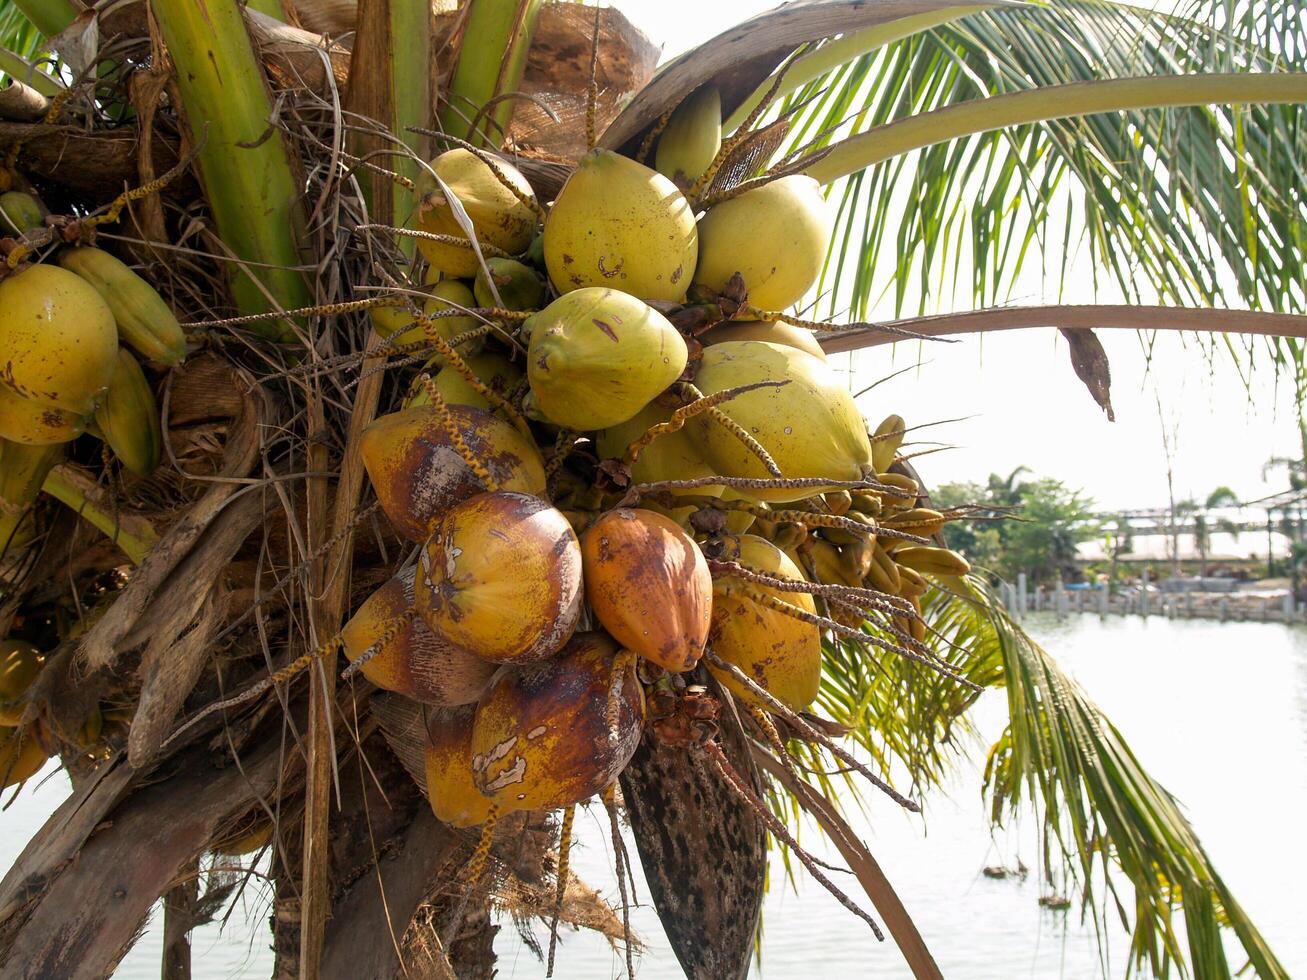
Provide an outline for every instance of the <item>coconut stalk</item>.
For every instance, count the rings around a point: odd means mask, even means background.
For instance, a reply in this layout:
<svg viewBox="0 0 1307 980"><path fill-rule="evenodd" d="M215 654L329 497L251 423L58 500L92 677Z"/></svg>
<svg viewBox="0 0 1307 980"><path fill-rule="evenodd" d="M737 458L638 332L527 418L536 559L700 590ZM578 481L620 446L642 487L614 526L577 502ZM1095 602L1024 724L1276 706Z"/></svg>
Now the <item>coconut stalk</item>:
<svg viewBox="0 0 1307 980"><path fill-rule="evenodd" d="M69 27L82 10L69 0L15 0L15 6L47 37L53 37Z"/></svg>
<svg viewBox="0 0 1307 980"><path fill-rule="evenodd" d="M514 109L513 95L520 87L542 0L469 0L458 60L439 117L442 129L483 147L498 148L504 141Z"/></svg>
<svg viewBox="0 0 1307 980"><path fill-rule="evenodd" d="M71 464L64 463L52 468L41 487L42 491L64 504L111 539L133 563L139 565L149 554L160 538L148 522L138 516L117 513L95 482Z"/></svg>
<svg viewBox="0 0 1307 980"><path fill-rule="evenodd" d="M1139 77L1051 86L956 104L879 126L835 144L824 156L803 170L821 183L829 183L899 155L939 143L954 141L992 130L1099 113L1228 104L1307 102L1307 73L1242 73Z"/></svg>
<svg viewBox="0 0 1307 980"><path fill-rule="evenodd" d="M281 0L246 0L246 6L251 10L283 21L287 19L285 10Z"/></svg>
<svg viewBox="0 0 1307 980"><path fill-rule="evenodd" d="M13 81L23 83L45 96L53 97L59 94L64 88L62 81L43 71L36 69L23 58L5 48L0 47L0 70L9 75Z"/></svg>
<svg viewBox="0 0 1307 980"><path fill-rule="evenodd" d="M378 122L422 160L431 155L430 138L412 132L413 128L429 126L432 116L431 7L425 0L364 0L359 7L348 99L351 110ZM361 169L357 175L368 203L372 220L384 224L405 224L415 201L412 193L389 178ZM403 153L391 140L361 133L352 151L409 181L416 180L421 164ZM414 239L403 238L399 244L411 256Z"/></svg>
<svg viewBox="0 0 1307 980"><path fill-rule="evenodd" d="M151 6L174 64L184 112L192 140L199 145L199 170L221 239L242 265L229 279L237 308L243 315L310 305L311 297L305 278L298 268L302 260L299 248L304 226L298 186L284 142L275 131L270 132L271 102L259 60L255 57L237 0L162 0ZM290 324L275 322L252 328L273 340L291 337Z"/></svg>

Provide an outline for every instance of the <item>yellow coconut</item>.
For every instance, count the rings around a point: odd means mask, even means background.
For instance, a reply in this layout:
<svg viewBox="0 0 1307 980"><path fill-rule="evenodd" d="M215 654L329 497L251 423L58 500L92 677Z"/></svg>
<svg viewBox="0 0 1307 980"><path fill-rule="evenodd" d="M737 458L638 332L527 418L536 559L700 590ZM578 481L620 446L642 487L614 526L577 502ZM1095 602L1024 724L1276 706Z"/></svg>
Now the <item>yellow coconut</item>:
<svg viewBox="0 0 1307 980"><path fill-rule="evenodd" d="M90 415L104 395L117 364L118 331L110 308L94 287L75 274L52 264L38 264L0 281L0 350L3 355L1 386L37 402L80 416Z"/></svg>
<svg viewBox="0 0 1307 980"><path fill-rule="evenodd" d="M698 546L674 521L649 509L612 509L598 518L581 539L587 600L603 627L624 647L674 673L692 669L701 657L710 625L713 579Z"/></svg>
<svg viewBox="0 0 1307 980"><path fill-rule="evenodd" d="M579 543L566 517L539 497L511 492L480 494L452 508L438 524L421 554L415 589L416 607L434 633L455 646L492 662L524 663L551 656L561 648L576 627L582 601L582 565Z"/></svg>
<svg viewBox="0 0 1307 980"><path fill-rule="evenodd" d="M0 437L15 443L36 446L53 445L71 441L83 433L89 418L84 416L78 416L59 408L22 397L11 391L0 379Z"/></svg>
<svg viewBox="0 0 1307 980"><path fill-rule="evenodd" d="M472 735L476 706L470 704L461 707L430 710L427 714L427 744L424 757L428 798L433 812L439 820L454 827L465 828L484 823L494 802L479 791L474 782L472 768Z"/></svg>
<svg viewBox="0 0 1307 980"><path fill-rule="evenodd" d="M5 576L11 572L10 563L20 562L27 547L35 541L38 529L31 508L12 509L0 503L0 578Z"/></svg>
<svg viewBox="0 0 1307 980"><path fill-rule="evenodd" d="M626 422L676 380L684 370L689 355L683 338L664 316L637 298L613 289L591 287L567 293L528 320L529 342L527 365L533 407L549 421L578 431L593 431Z"/></svg>
<svg viewBox="0 0 1307 980"><path fill-rule="evenodd" d="M362 458L382 508L398 532L416 542L425 542L437 522L453 505L485 490L452 442L439 411L430 406L420 406L379 417L365 430L361 442ZM544 467L538 448L508 422L472 407L453 405L448 409L464 442L501 488L542 496L545 491Z"/></svg>
<svg viewBox="0 0 1307 980"><path fill-rule="evenodd" d="M561 190L545 222L544 253L549 277L560 294L589 286L606 286L648 300L683 301L698 259L698 244L693 209L670 179L632 160L606 150L596 149L587 154Z"/></svg>
<svg viewBox="0 0 1307 980"><path fill-rule="evenodd" d="M488 350L481 353L464 356L464 362L481 383L505 399L517 388L524 376L523 368L498 351ZM448 405L462 405L488 412L494 410L491 402L472 386L462 374L449 366L444 366L433 378L434 385ZM404 407L409 408L431 404L425 385L415 384Z"/></svg>
<svg viewBox="0 0 1307 980"><path fill-rule="evenodd" d="M61 446L31 446L13 442L0 438L0 511L12 511L24 508L35 502L51 469L65 458L65 449Z"/></svg>
<svg viewBox="0 0 1307 980"><path fill-rule="evenodd" d="M758 341L730 341L705 348L694 383L706 394L760 381L786 382L782 386L754 389L722 403L720 410L754 437L771 456L786 478L824 478L837 481L860 480L871 465L871 448L864 421L844 383L821 360L794 348ZM693 441L716 472L729 476L765 478L770 475L756 456L724 426L702 415L688 425ZM790 501L810 496L818 490L807 488L796 490L750 490L745 492L770 501Z"/></svg>
<svg viewBox="0 0 1307 980"><path fill-rule="evenodd" d="M812 597L805 593L783 592L724 574L715 579L710 647L719 657L735 666L793 711L807 709L818 693L821 670L820 630L814 626L767 607L752 596L761 592L813 614L816 610ZM790 558L766 540L752 534L719 538L710 552L712 556L773 577L798 582L806 581L803 574ZM724 671L709 664L709 669L728 689L748 703L767 707L758 695Z"/></svg>
<svg viewBox="0 0 1307 980"><path fill-rule="evenodd" d="M41 653L33 644L14 638L0 639L0 726L14 726L18 724L26 705L11 703L22 697L35 679L45 661Z"/></svg>
<svg viewBox="0 0 1307 980"><path fill-rule="evenodd" d="M49 756L34 733L28 729L0 728L0 788L6 788L29 779L41 770Z"/></svg>
<svg viewBox="0 0 1307 980"><path fill-rule="evenodd" d="M715 85L707 84L698 88L676 108L658 139L655 160L656 169L671 179L679 188L687 189L708 169L720 149L722 124L720 93Z"/></svg>
<svg viewBox="0 0 1307 980"><path fill-rule="evenodd" d="M721 293L734 273L742 274L751 306L762 310L783 311L801 300L815 283L823 268L832 229L829 213L817 182L803 174L784 177L713 206L699 222L700 253L693 283L715 293Z"/></svg>
<svg viewBox="0 0 1307 980"><path fill-rule="evenodd" d="M811 330L780 321L727 321L711 329L698 338L706 346L732 341L744 341L749 340L762 341L791 347L804 351L823 361L827 360L825 352Z"/></svg>
<svg viewBox="0 0 1307 980"><path fill-rule="evenodd" d="M536 310L544 304L547 290L543 277L528 265L510 258L492 258L487 260L486 269L478 271L474 286L474 293L478 307L499 307L515 311ZM491 289L492 279L495 289Z"/></svg>
<svg viewBox="0 0 1307 980"><path fill-rule="evenodd" d="M265 817L256 817L211 847L214 854L227 857L240 857L255 853L263 848L271 842L275 828L273 822Z"/></svg>
<svg viewBox="0 0 1307 980"><path fill-rule="evenodd" d="M416 323L416 316L409 305L401 301L392 306L377 307L370 311L373 326L382 337L389 337L399 334L394 340L394 346L401 346L414 343L429 343L426 328ZM476 307L477 303L470 287L457 279L449 279L433 284L430 297L423 303L423 313L430 315L454 309ZM447 341L478 326L479 322L475 317L463 315L440 316L432 321L436 334ZM465 356L479 351L485 342L478 338L458 345L459 353Z"/></svg>
<svg viewBox="0 0 1307 980"><path fill-rule="evenodd" d="M426 704L441 706L469 704L475 701L486 688L495 669L494 665L442 640L420 618L412 621L365 663L360 672L377 686ZM385 583L360 606L341 633L345 654L350 661L356 660L372 647L404 612L414 606L416 568L411 568Z"/></svg>
<svg viewBox="0 0 1307 980"><path fill-rule="evenodd" d="M497 167L518 194L505 185L484 161L466 149L456 148L441 154L430 163L440 181L423 171L418 180L419 204L415 218L419 230L466 239L466 232L457 220L445 188L457 198L475 230L477 241L512 254L522 253L530 243L537 227L536 212L519 197L534 201L534 194L528 182L516 168L502 159L496 159ZM418 239L418 247L432 267L451 277L470 278L478 271L480 264L471 246Z"/></svg>
<svg viewBox="0 0 1307 980"><path fill-rule="evenodd" d="M609 784L624 768L639 743L644 717L643 695L631 657L620 666L615 660L617 649L611 638L601 633L578 634L558 656L539 663L501 671L478 703L471 739L473 777L479 790L504 809L550 810L582 802Z"/></svg>

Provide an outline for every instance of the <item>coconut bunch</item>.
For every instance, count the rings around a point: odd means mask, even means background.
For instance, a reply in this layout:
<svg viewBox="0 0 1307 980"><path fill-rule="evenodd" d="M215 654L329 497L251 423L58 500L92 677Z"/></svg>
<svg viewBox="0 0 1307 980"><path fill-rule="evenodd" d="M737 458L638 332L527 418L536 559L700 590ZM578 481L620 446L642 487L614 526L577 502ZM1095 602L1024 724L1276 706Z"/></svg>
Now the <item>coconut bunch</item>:
<svg viewBox="0 0 1307 980"><path fill-rule="evenodd" d="M956 677L929 646L920 603L934 577L965 574L967 561L937 543L948 514L932 509L899 453L907 425L895 414L871 429L828 364L813 331L829 327L790 315L819 277L832 228L820 187L808 176L738 174L734 184L715 179L732 150L721 142L719 101L710 89L685 102L646 143L656 166L602 148L589 151L552 201L540 201L527 178L504 158L462 143L431 160L408 228L427 267L423 280L370 310L381 345L370 351L396 368L415 361L401 409L375 419L361 441L363 460L378 501L394 530L416 547L412 558L358 609L341 636L351 666L378 687L426 706L425 786L437 817L456 826L482 826L486 840L503 812L561 810L610 794L644 735L707 753L729 773L729 762L715 745L713 720L725 700L736 700L758 734L788 760L787 737L809 739L853 760L807 713L819 695L824 644L841 639L907 657ZM914 805L872 776L896 801Z"/></svg>

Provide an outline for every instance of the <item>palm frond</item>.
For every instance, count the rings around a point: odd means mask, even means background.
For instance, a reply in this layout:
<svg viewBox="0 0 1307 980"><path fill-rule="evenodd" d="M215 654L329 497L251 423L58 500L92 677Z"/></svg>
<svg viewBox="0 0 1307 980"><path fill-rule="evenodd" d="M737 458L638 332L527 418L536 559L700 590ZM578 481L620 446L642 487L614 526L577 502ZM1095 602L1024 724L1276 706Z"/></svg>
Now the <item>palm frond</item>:
<svg viewBox="0 0 1307 980"><path fill-rule="evenodd" d="M959 620L971 620L971 631L988 639L972 648L982 656L997 656L1008 700L1009 726L990 751L984 774L993 823L998 826L1025 806L1034 806L1042 817L1045 862L1069 872L1080 887L1083 906L1100 925L1101 908L1111 907L1130 934L1133 964L1163 978L1173 970L1201 977L1230 977L1232 972L1223 943L1223 930L1233 931L1257 976L1268 979L1288 976L1214 867L1175 799L1145 771L1118 730L1054 660L1008 616L989 587L977 577L949 580L950 592L944 602ZM1134 894L1126 895L1119 879L1125 878ZM1096 883L1101 883L1105 894L1096 896Z"/></svg>
<svg viewBox="0 0 1307 980"><path fill-rule="evenodd" d="M979 695L929 667L885 651L872 657L861 645L835 641L826 645L819 705L830 718L850 728L850 735L886 773L903 766L917 789L927 790L940 784L968 746L968 737L975 734L966 715ZM994 686L1001 681L1001 663L994 654L991 628L937 591L926 601L923 612L933 634L932 643L946 656L952 668L982 689ZM897 639L868 622L863 630L895 644Z"/></svg>
<svg viewBox="0 0 1307 980"><path fill-rule="evenodd" d="M1078 245L1091 259L1096 288L1110 284L1130 302L1161 301L1295 312L1307 308L1300 272L1307 194L1307 129L1300 104L1132 110L1027 124L952 139L890 160L833 186L840 213L824 282L833 308L851 307L861 317L881 295L891 295L899 312L913 304L924 313L951 281L966 284L978 305L1005 301L1032 260L1044 262L1043 275L1065 283ZM1056 6L982 11L882 47L801 86L777 110L798 108L789 149L821 147L893 121L969 101L1092 80L1199 73L1300 71L1307 62L1298 6L1290 0L1240 7L1228 17L1176 17L1097 0L1073 0Z"/></svg>
<svg viewBox="0 0 1307 980"><path fill-rule="evenodd" d="M45 37L24 13L11 3L1 3L0 8L0 47L13 54L28 61L38 58L46 49ZM19 75L11 70L8 64L0 64L0 70L12 75Z"/></svg>

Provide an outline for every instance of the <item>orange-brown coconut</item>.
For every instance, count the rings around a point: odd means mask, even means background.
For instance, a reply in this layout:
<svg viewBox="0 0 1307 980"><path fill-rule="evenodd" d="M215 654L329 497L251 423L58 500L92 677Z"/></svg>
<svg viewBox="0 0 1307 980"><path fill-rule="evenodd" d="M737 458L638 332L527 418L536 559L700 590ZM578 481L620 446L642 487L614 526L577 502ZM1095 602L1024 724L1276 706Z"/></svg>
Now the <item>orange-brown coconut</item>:
<svg viewBox="0 0 1307 980"><path fill-rule="evenodd" d="M719 657L735 666L793 711L805 710L817 696L821 671L820 631L817 627L770 608L752 596L759 593L775 597L809 613L815 613L815 603L808 593L784 592L728 575L715 579L710 644ZM715 556L775 578L804 582L804 575L789 557L765 539L750 534L722 537ZM757 694L722 670L710 665L711 672L733 693L752 705L767 707Z"/></svg>
<svg viewBox="0 0 1307 980"><path fill-rule="evenodd" d="M439 411L430 405L414 407L379 417L364 432L361 442L363 460L383 510L397 530L412 541L425 543L436 523L451 507L485 489L453 445ZM469 406L448 405L449 412L468 448L485 466L500 488L541 496L545 491L544 467L538 449L507 421Z"/></svg>
<svg viewBox="0 0 1307 980"><path fill-rule="evenodd" d="M557 657L520 668L503 668L479 702L472 731L472 769L477 788L503 809L553 809L584 801L607 785L622 771L639 743L644 717L643 693L636 676L633 657L617 662L615 642L603 633L579 633Z"/></svg>
<svg viewBox="0 0 1307 980"><path fill-rule="evenodd" d="M582 564L579 543L566 517L539 497L513 492L484 493L457 505L443 517L421 554L414 596L419 613L433 631L447 641L481 658L500 663L526 663L555 654L573 634L582 605Z"/></svg>
<svg viewBox="0 0 1307 980"><path fill-rule="evenodd" d="M703 653L711 621L713 580L698 546L675 521L660 514L644 509L618 509L605 512L586 532L581 540L587 598L596 617L621 645L672 672L682 672L693 668Z"/></svg>
<svg viewBox="0 0 1307 980"><path fill-rule="evenodd" d="M362 666L361 671L374 685L430 705L451 706L474 703L487 686L495 669L493 664L441 640L420 618L414 620ZM410 568L384 584L361 605L342 631L343 646L348 659L355 660L381 638L391 624L414 604L416 568Z"/></svg>
<svg viewBox="0 0 1307 980"><path fill-rule="evenodd" d="M484 823L494 802L479 791L473 780L471 744L475 706L467 705L461 707L431 710L427 716L427 744L424 755L428 798L434 814L441 821L455 827L464 828Z"/></svg>

